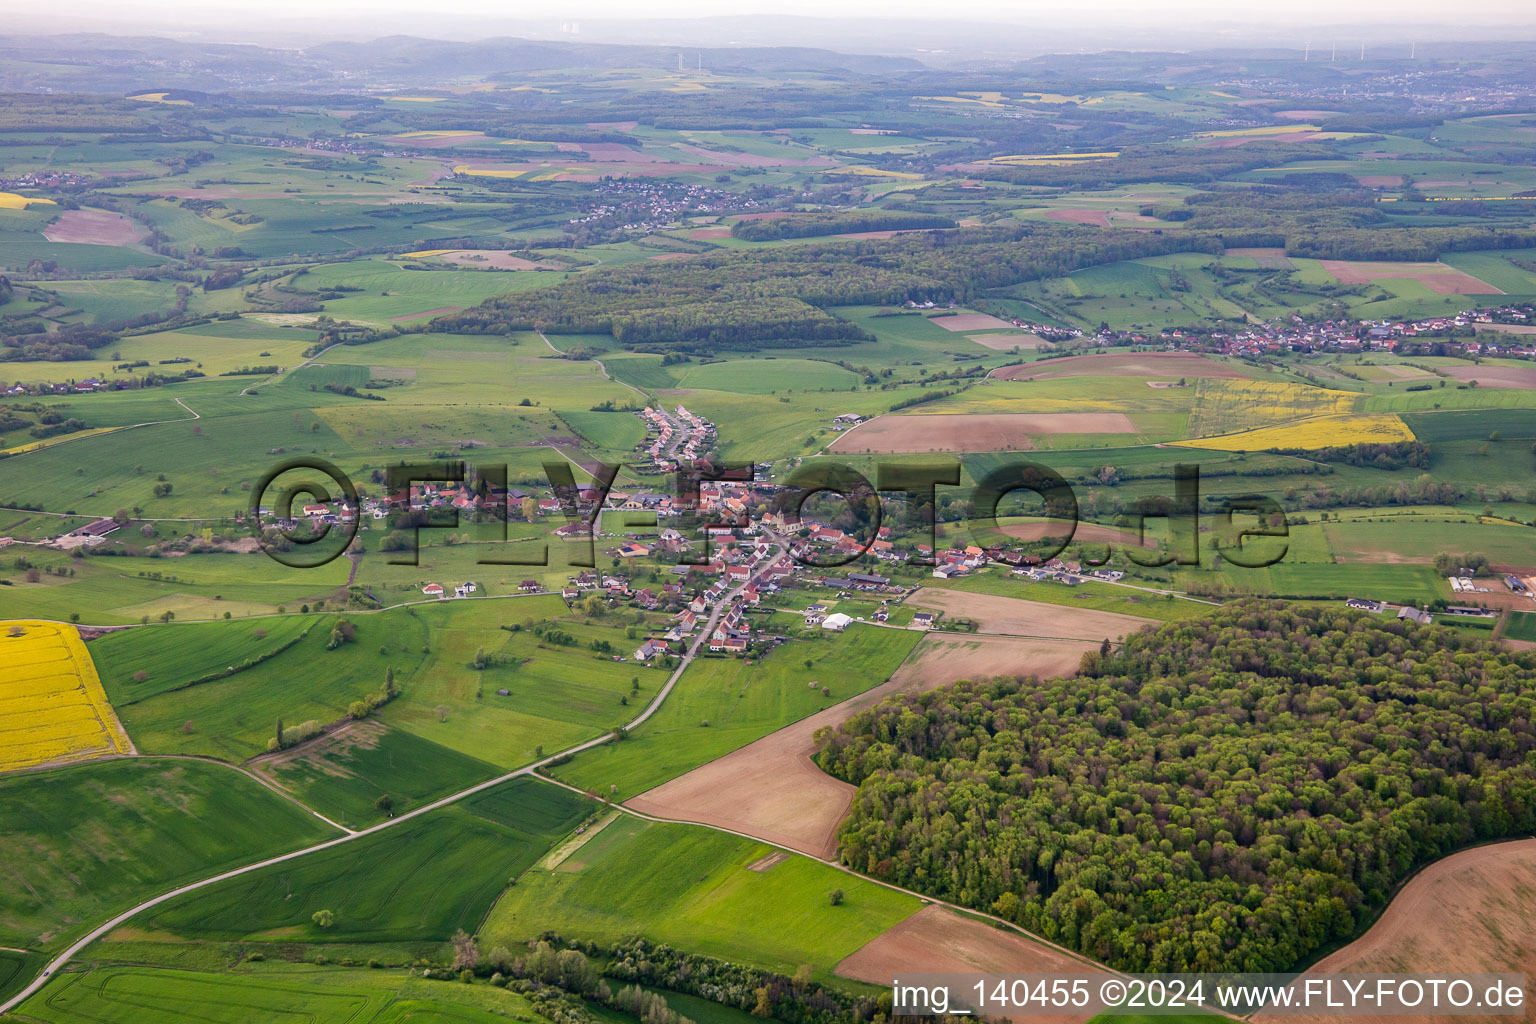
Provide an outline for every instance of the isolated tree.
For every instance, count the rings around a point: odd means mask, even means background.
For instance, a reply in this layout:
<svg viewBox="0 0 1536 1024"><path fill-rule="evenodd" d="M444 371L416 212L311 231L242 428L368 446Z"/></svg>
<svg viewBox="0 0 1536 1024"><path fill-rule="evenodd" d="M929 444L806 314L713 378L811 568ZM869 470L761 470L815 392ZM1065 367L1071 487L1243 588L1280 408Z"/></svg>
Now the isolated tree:
<svg viewBox="0 0 1536 1024"><path fill-rule="evenodd" d="M839 888L832 890L829 899L830 905L835 907L843 904L845 897L843 890Z"/></svg>
<svg viewBox="0 0 1536 1024"><path fill-rule="evenodd" d="M276 731L275 736L277 747L282 748L284 741L284 733L283 720L279 717L276 723Z"/></svg>
<svg viewBox="0 0 1536 1024"><path fill-rule="evenodd" d="M312 915L312 922L319 927L323 929L331 927L335 919L334 913L328 909L323 909L316 912Z"/></svg>
<svg viewBox="0 0 1536 1024"><path fill-rule="evenodd" d="M454 933L450 940L454 953L453 969L458 970L472 969L479 965L480 955L474 938L461 928Z"/></svg>
<svg viewBox="0 0 1536 1024"><path fill-rule="evenodd" d="M440 722L446 722L450 709L444 705L439 705L435 710L439 718Z"/></svg>

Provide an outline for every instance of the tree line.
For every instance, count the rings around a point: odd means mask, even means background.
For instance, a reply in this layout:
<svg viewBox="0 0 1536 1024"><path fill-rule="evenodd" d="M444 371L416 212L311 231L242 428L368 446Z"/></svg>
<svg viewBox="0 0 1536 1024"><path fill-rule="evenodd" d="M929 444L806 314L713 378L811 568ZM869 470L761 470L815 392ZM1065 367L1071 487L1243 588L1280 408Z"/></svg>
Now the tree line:
<svg viewBox="0 0 1536 1024"><path fill-rule="evenodd" d="M956 227L956 222L950 217L932 213L878 209L803 214L758 220L741 220L732 226L731 237L749 241L768 241L874 231L937 229Z"/></svg>

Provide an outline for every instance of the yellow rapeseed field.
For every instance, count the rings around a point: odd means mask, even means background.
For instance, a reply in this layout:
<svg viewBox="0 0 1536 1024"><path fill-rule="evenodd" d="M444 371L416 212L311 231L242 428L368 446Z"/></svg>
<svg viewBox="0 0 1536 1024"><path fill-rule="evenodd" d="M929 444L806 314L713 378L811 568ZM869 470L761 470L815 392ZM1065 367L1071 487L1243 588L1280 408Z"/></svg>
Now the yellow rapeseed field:
<svg viewBox="0 0 1536 1024"><path fill-rule="evenodd" d="M836 173L852 174L862 176L870 176L887 177L908 180L918 180L922 179L922 174L885 170L868 166L843 166L832 170Z"/></svg>
<svg viewBox="0 0 1536 1024"><path fill-rule="evenodd" d="M1228 435L1173 442L1176 446L1235 452L1263 451L1273 448L1294 448L1317 449L1363 443L1386 443L1416 440L1415 435L1397 415L1388 413L1365 413L1316 416L1286 424L1256 429Z"/></svg>
<svg viewBox="0 0 1536 1024"><path fill-rule="evenodd" d="M484 137L484 131L469 130L421 130L399 133L394 137L402 139L429 138L455 138Z"/></svg>
<svg viewBox="0 0 1536 1024"><path fill-rule="evenodd" d="M28 197L9 192L0 192L0 209L23 209L30 204L47 205L57 205L54 201L49 199Z"/></svg>
<svg viewBox="0 0 1536 1024"><path fill-rule="evenodd" d="M1291 134L1303 132L1313 132L1319 130L1319 126L1312 124L1287 124L1289 125L1267 126L1244 129L1234 129L1196 133L1196 138L1252 137Z"/></svg>
<svg viewBox="0 0 1536 1024"><path fill-rule="evenodd" d="M514 170L508 169L482 168L476 168L463 164L453 166L454 174L464 174L468 175L511 179L519 177L528 172L521 169Z"/></svg>
<svg viewBox="0 0 1536 1024"><path fill-rule="evenodd" d="M1202 379L1198 380L1188 425L1188 435L1195 438L1229 435L1244 431L1277 426L1314 417L1346 414L1359 411L1364 397L1356 393L1333 390L1292 382L1239 379Z"/></svg>
<svg viewBox="0 0 1536 1024"><path fill-rule="evenodd" d="M1057 164L1107 159L1119 156L1119 151L1105 151L1103 152L1065 153L1038 155L1022 154L1004 155L993 157L991 163L1042 163Z"/></svg>
<svg viewBox="0 0 1536 1024"><path fill-rule="evenodd" d="M93 663L77 630L72 626L41 621L23 620L0 622L0 773L33 766L134 752L131 744L108 701Z"/></svg>
<svg viewBox="0 0 1536 1024"><path fill-rule="evenodd" d="M428 250L422 250L400 254L397 259L417 258L428 258L443 255L450 253L461 251L457 249L430 249Z"/></svg>
<svg viewBox="0 0 1536 1024"><path fill-rule="evenodd" d="M170 100L166 98L168 94L164 92L155 92L151 93L144 93L128 97L129 100L145 102L153 102L170 105L184 105L189 106L193 105L191 101L183 99Z"/></svg>

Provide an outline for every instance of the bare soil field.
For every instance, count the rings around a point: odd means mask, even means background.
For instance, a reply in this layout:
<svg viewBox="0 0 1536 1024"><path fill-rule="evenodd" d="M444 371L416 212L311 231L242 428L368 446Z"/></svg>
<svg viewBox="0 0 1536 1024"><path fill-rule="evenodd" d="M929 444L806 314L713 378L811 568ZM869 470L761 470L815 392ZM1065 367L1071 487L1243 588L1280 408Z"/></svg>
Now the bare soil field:
<svg viewBox="0 0 1536 1024"><path fill-rule="evenodd" d="M1075 209L1054 209L1043 214L1045 218L1068 223L1101 227L1110 227L1110 222L1107 213L1101 210Z"/></svg>
<svg viewBox="0 0 1536 1024"><path fill-rule="evenodd" d="M1501 290L1474 277L1440 262L1403 262L1320 260L1321 266L1343 284L1363 284L1382 279L1401 279L1419 281L1438 294L1503 294Z"/></svg>
<svg viewBox="0 0 1536 1024"><path fill-rule="evenodd" d="M1209 139L1196 143L1197 148L1232 148L1256 142L1303 143L1318 141L1334 137L1332 134L1319 131L1298 131L1266 135L1238 136Z"/></svg>
<svg viewBox="0 0 1536 1024"><path fill-rule="evenodd" d="M1355 178L1360 185L1368 187L1400 187L1404 181L1402 175L1383 174L1385 175L1354 175Z"/></svg>
<svg viewBox="0 0 1536 1024"><path fill-rule="evenodd" d="M1260 267L1274 269L1294 269L1283 247L1277 247L1251 248L1230 248L1225 250L1225 257L1244 257L1256 259Z"/></svg>
<svg viewBox="0 0 1536 1024"><path fill-rule="evenodd" d="M712 825L747 834L826 860L836 852L836 830L850 806L855 787L823 773L810 758L817 748L813 737L820 728L837 726L856 713L894 694L926 691L961 679L1008 675L1054 676L1075 672L1083 653L1097 647L1097 641L932 634L924 638L888 682L777 731L628 801L626 806L643 813Z"/></svg>
<svg viewBox="0 0 1536 1024"><path fill-rule="evenodd" d="M1363 936L1314 965L1306 973L1486 973L1515 972L1536 975L1536 916L1529 911L1536 899L1536 840L1522 840L1479 847L1458 853L1429 865L1402 888L1381 916ZM1473 1022L1536 1021L1536 1005L1527 1005L1523 1016L1470 1015L1411 1017L1415 1024L1469 1024ZM1253 1018L1259 1024L1340 1020L1336 1017L1260 1014Z"/></svg>
<svg viewBox="0 0 1536 1024"><path fill-rule="evenodd" d="M1379 368L1384 372L1394 377L1408 379L1434 376L1435 375L1418 367L1404 364L1384 364Z"/></svg>
<svg viewBox="0 0 1536 1024"><path fill-rule="evenodd" d="M966 335L967 339L992 350L1005 351L1015 348L1026 349L1035 349L1050 342L1031 332L1014 331L1005 333Z"/></svg>
<svg viewBox="0 0 1536 1024"><path fill-rule="evenodd" d="M832 166L837 162L830 157L818 155L807 158L799 158L753 154L742 152L724 152L684 143L675 143L673 147L689 155L711 163L727 166L760 167L781 167Z"/></svg>
<svg viewBox="0 0 1536 1024"><path fill-rule="evenodd" d="M978 331L996 329L1013 329L1012 323L987 314L970 313L934 317L930 318L934 324L952 332Z"/></svg>
<svg viewBox="0 0 1536 1024"><path fill-rule="evenodd" d="M491 267L504 270L556 270L561 268L527 259L503 250L457 250L432 257L436 260L473 267Z"/></svg>
<svg viewBox="0 0 1536 1024"><path fill-rule="evenodd" d="M1490 332L1499 332L1519 334L1536 334L1536 324L1477 324L1476 329L1477 333Z"/></svg>
<svg viewBox="0 0 1536 1024"><path fill-rule="evenodd" d="M1275 116L1284 119L1298 121L1310 121L1339 115L1341 111L1333 110L1292 109L1294 110L1283 110L1275 112Z"/></svg>
<svg viewBox="0 0 1536 1024"><path fill-rule="evenodd" d="M839 452L899 453L912 452L981 452L1034 449L1030 435L1069 434L1136 434L1138 429L1124 413L1050 413L1046 414L927 414L879 416L846 432L831 445L829 450Z"/></svg>
<svg viewBox="0 0 1536 1024"><path fill-rule="evenodd" d="M138 242L146 232L126 216L112 211L92 209L66 210L42 232L49 242L122 246Z"/></svg>
<svg viewBox="0 0 1536 1024"><path fill-rule="evenodd" d="M402 322L452 312L462 311L462 307L452 306L445 306L419 312L392 317L390 318L391 322Z"/></svg>
<svg viewBox="0 0 1536 1024"><path fill-rule="evenodd" d="M935 588L923 587L905 601L919 607L943 612L950 617L971 619L985 632L1013 634L1019 636L1099 642L1105 638L1118 639L1145 626L1155 624L1155 620L1125 614L1030 601L1022 599Z"/></svg>
<svg viewBox="0 0 1536 1024"><path fill-rule="evenodd" d="M1536 388L1536 368L1502 366L1476 365L1447 367L1446 372L1455 379L1466 381L1477 381L1480 387L1529 389Z"/></svg>
<svg viewBox="0 0 1536 1024"><path fill-rule="evenodd" d="M1195 353L1168 353L1114 354L1073 356L999 368L991 372L992 378L1006 380L1031 380L1070 376L1108 375L1113 376L1243 378L1249 376L1240 370Z"/></svg>
<svg viewBox="0 0 1536 1024"><path fill-rule="evenodd" d="M1069 954L1019 934L962 915L938 905L929 905L892 927L841 961L834 970L840 976L884 986L890 985L891 979L916 968L925 972L1007 974L1063 974L1110 977ZM1094 1016L1090 1011L1073 1015L1052 1016L1044 1019L1080 1024ZM1088 984L1096 990L1096 981Z"/></svg>
<svg viewBox="0 0 1536 1024"><path fill-rule="evenodd" d="M1078 522L1073 537L1073 543L1111 544L1117 547L1127 546L1146 547L1154 546L1150 539L1140 539L1130 533L1096 523ZM1065 531L1065 523L1040 522L1020 523L1000 527L998 531L1020 540L1038 540L1048 536L1061 537Z"/></svg>

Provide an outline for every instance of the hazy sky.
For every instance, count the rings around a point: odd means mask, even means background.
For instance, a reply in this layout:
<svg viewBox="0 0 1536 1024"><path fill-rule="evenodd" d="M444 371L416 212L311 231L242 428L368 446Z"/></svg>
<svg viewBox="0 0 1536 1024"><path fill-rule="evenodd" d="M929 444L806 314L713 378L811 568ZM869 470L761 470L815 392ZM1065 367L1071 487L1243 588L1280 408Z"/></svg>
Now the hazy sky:
<svg viewBox="0 0 1536 1024"><path fill-rule="evenodd" d="M1137 21L1184 18L1227 23L1336 23L1467 22L1529 26L1536 24L1536 5L1529 0L1486 0L1450 8L1441 0L1299 0L1257 8L1230 0L1070 0L972 0L961 7L936 7L932 0L735 0L726 4L713 0L558 0L552 3L507 3L502 0L436 0L427 8L417 0L264 0L258 6L246 0L87 0L82 6L121 17L145 16L156 21L181 17L193 20L281 16L320 17L355 14L361 19L380 21L395 13L417 17L435 11L480 15L495 20L566 18L691 18L739 14L880 17L977 21L994 20L1018 23L1040 18L1058 24L1122 17Z"/></svg>

